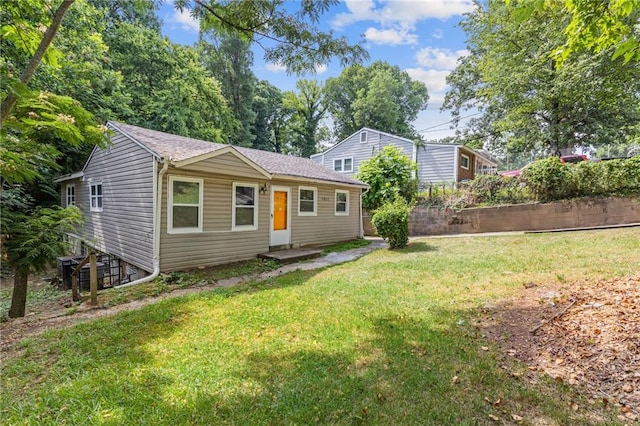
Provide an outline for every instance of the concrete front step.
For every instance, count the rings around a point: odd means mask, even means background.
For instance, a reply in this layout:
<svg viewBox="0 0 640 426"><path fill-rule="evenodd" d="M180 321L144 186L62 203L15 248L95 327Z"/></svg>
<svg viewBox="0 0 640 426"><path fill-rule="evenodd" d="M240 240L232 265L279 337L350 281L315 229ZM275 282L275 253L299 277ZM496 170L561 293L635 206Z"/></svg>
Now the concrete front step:
<svg viewBox="0 0 640 426"><path fill-rule="evenodd" d="M263 253L258 255L259 258L276 260L284 264L289 263L310 259L318 257L322 254L322 249L310 248L298 248L294 249L289 249L274 251Z"/></svg>

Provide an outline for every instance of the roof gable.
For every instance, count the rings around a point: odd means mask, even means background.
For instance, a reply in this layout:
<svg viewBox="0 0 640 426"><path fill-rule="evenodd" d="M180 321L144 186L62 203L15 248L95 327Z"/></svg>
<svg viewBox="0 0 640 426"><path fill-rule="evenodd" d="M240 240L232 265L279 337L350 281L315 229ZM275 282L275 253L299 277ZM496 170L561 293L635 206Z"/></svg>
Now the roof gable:
<svg viewBox="0 0 640 426"><path fill-rule="evenodd" d="M413 145L414 141L403 137L391 134L370 128L364 127L349 136L325 150L320 153L314 154L309 158L312 158L323 155L342 145L350 140L355 136L359 134L364 131L371 132L381 135L396 139L403 142L407 142Z"/></svg>
<svg viewBox="0 0 640 426"><path fill-rule="evenodd" d="M159 158L172 162L174 166L180 167L227 153L231 153L261 173L267 178L286 177L310 179L355 186L365 187L368 185L324 167L307 158L296 157L260 150L211 142L184 137L121 123L110 122L111 127L121 132L145 147Z"/></svg>

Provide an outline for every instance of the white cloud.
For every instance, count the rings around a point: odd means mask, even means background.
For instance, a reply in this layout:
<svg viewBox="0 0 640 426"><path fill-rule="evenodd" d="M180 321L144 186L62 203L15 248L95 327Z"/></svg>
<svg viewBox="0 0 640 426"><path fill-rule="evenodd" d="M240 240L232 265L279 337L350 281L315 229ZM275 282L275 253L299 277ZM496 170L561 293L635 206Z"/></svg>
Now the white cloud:
<svg viewBox="0 0 640 426"><path fill-rule="evenodd" d="M445 49L426 47L417 52L416 56L416 60L419 65L430 68L434 68L440 70L452 70L456 68L458 59L469 54L468 50L462 50L452 51L449 49Z"/></svg>
<svg viewBox="0 0 640 426"><path fill-rule="evenodd" d="M169 23L173 26L181 29L185 31L194 32L199 32L199 20L191 16L188 10L185 9L182 11L175 9L173 14L169 18Z"/></svg>
<svg viewBox="0 0 640 426"><path fill-rule="evenodd" d="M328 68L326 64L320 64L315 67L316 74L320 75L326 72Z"/></svg>
<svg viewBox="0 0 640 426"><path fill-rule="evenodd" d="M374 0L344 0L349 12L338 14L333 21L333 26L339 29L356 22L363 21L373 21L385 25L399 25L403 27L412 27L419 21L431 18L445 20L451 17L473 11L475 7L472 0L430 0L426 1L412 0L390 0L380 1L378 8Z"/></svg>
<svg viewBox="0 0 640 426"><path fill-rule="evenodd" d="M448 70L441 70L417 68L410 68L403 70L407 72L412 79L423 82L427 87L430 98L429 105L440 104L443 102L447 87L446 78L451 72Z"/></svg>
<svg viewBox="0 0 640 426"><path fill-rule="evenodd" d="M285 66L277 63L266 63L265 66L266 69L271 72L277 72L275 73L282 72L286 72L286 70L287 70Z"/></svg>
<svg viewBox="0 0 640 426"><path fill-rule="evenodd" d="M391 29L381 30L371 27L365 31L364 36L366 40L379 45L392 45L392 46L404 44L417 44L417 35L413 34L410 34L408 30L401 30Z"/></svg>

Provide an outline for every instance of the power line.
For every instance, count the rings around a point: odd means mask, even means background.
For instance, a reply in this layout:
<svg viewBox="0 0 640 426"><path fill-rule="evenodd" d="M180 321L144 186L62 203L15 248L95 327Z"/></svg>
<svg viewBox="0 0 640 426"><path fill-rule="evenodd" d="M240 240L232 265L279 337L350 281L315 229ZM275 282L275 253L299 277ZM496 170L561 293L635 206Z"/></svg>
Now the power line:
<svg viewBox="0 0 640 426"><path fill-rule="evenodd" d="M440 130L432 130L430 129L435 129L442 126L453 123L457 119L453 119L446 122L441 123L436 125L425 128L417 131L417 133L426 133L424 132L428 130L435 131L442 131ZM483 114L480 112L476 112L478 113L471 114L466 116L460 117L457 121L469 118L478 115Z"/></svg>

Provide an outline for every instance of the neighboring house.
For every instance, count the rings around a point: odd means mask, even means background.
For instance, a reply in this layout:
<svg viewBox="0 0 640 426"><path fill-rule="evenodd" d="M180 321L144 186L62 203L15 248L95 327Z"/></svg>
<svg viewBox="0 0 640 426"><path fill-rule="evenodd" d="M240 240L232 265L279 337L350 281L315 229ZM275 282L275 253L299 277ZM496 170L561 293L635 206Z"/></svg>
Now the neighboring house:
<svg viewBox="0 0 640 426"><path fill-rule="evenodd" d="M384 147L389 145L397 147L408 157L415 161L418 166L418 178L421 183L458 182L474 178L476 174L486 173L490 170L495 170L497 163L488 153L477 152L462 145L430 143L415 143L410 139L389 134L368 128L364 128L323 152L311 156L312 160L347 176L352 176L356 174L360 163L369 159Z"/></svg>
<svg viewBox="0 0 640 426"><path fill-rule="evenodd" d="M59 178L63 205L75 204L83 211L84 225L71 237L104 253L112 255L146 272L171 271L220 264L252 258L271 249L327 244L362 237L361 218L361 193L368 186L345 175L320 166L308 159L182 137L119 123L109 122L111 145L104 149L95 147L81 172Z"/></svg>

